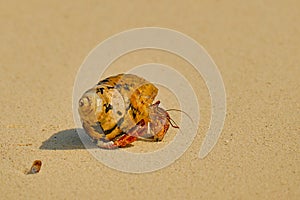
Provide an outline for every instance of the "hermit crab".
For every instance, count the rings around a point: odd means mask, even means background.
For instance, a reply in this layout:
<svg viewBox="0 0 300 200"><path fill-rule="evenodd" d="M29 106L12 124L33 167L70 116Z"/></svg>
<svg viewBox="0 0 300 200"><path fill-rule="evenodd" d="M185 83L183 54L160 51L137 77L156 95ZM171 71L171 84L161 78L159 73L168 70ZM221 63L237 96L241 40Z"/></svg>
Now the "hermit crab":
<svg viewBox="0 0 300 200"><path fill-rule="evenodd" d="M124 147L141 138L153 141L161 141L164 137L170 125L176 128L180 128L175 124L174 126L167 111L160 107L159 108L160 101L153 103L158 93L158 89L153 84L138 76L130 74L120 74L118 75L109 77L100 81L92 88L86 91L79 100L79 109L78 109L82 124L85 131L100 148L111 149L119 147Z"/></svg>

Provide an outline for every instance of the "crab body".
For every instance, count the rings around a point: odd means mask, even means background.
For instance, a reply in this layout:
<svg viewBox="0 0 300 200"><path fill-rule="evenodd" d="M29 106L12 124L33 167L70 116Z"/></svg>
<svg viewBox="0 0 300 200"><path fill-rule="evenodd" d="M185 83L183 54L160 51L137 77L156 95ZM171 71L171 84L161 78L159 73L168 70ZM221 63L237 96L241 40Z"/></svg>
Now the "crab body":
<svg viewBox="0 0 300 200"><path fill-rule="evenodd" d="M158 92L158 90L153 84L138 76L130 74L120 74L118 75L109 77L98 82L98 84L85 92L79 101L79 112L83 127L88 135L95 141L96 141L99 147L109 149L119 147L124 147L140 138L146 138L154 141L158 141L162 140L168 129L170 124L169 121L170 118L167 112L163 109L159 107L159 101L153 104L155 98Z"/></svg>

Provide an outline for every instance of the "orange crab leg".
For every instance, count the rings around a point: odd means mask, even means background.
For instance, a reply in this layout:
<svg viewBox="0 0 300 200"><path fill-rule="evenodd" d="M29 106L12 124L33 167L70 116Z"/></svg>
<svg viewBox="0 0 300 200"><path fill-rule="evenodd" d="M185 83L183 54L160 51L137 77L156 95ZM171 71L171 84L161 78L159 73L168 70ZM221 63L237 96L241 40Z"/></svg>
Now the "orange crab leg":
<svg viewBox="0 0 300 200"><path fill-rule="evenodd" d="M127 145L132 143L138 139L136 137L125 134L124 135L115 141L114 140L114 145L118 146L119 147L123 147L127 146Z"/></svg>
<svg viewBox="0 0 300 200"><path fill-rule="evenodd" d="M147 127L145 122L143 119L139 122L125 134L119 138L115 141L114 140L114 145L118 146L119 147L123 147L127 146L127 145L132 143L137 140L137 138L141 135L143 135L146 131L147 133Z"/></svg>

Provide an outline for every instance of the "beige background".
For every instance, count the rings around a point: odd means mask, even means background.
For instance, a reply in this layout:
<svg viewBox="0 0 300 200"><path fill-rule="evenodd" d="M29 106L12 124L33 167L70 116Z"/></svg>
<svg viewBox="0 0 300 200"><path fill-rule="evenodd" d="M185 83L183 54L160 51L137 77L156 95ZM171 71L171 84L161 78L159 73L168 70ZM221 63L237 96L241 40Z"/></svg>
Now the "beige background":
<svg viewBox="0 0 300 200"><path fill-rule="evenodd" d="M63 1L27 1L10 1L0 2L0 66L1 112L0 124L1 128L0 199L30 198L65 199L83 198L98 199L296 199L300 196L299 124L300 98L299 88L300 64L300 14L298 1L224 1L220 0L194 1L118 1ZM185 154L172 165L159 171L146 174L126 174L106 167L85 150L75 132L72 111L72 90L77 71L86 56L97 44L113 34L132 28L145 26L156 26L174 29L189 35L204 46L218 66L223 77L227 94L227 116L224 129L219 141L212 152L203 161L197 158L198 153L209 123L210 111L208 93L200 77L194 77L191 68L185 67L186 63L178 58L158 52L145 51L122 58L113 65L123 66L112 68L110 73L119 73L127 67L149 61L162 62L172 65L194 80L193 86L198 89L201 100L201 121L198 135L192 145ZM140 148L148 150L166 144L171 140L172 130L169 135L162 144L137 142L131 149ZM43 164L40 174L30 175L24 174L35 159L41 159ZM171 101L166 101L167 105L178 105Z"/></svg>

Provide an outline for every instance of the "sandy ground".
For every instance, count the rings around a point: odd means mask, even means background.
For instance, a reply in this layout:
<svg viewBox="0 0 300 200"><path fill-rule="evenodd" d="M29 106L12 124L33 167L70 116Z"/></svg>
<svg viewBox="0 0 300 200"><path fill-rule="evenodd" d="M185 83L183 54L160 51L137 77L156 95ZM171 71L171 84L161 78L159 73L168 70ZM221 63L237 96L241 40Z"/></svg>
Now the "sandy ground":
<svg viewBox="0 0 300 200"><path fill-rule="evenodd" d="M1 180L0 199L128 199L297 199L300 195L300 120L300 80L300 27L299 1L191 1L179 2L167 1L160 3L153 1L122 1L113 3L109 1L63 1L25 1L12 1L1 1L0 8L0 77L1 101L0 176ZM143 51L120 59L114 64L122 67L111 68L111 73L118 73L127 67L146 62L164 62L182 71L191 81L201 99L201 121L198 134L191 146L175 163L161 170L145 174L131 174L120 172L105 166L93 157L84 147L75 131L72 106L72 90L77 71L86 56L97 44L113 34L132 28L156 26L174 29L187 34L203 45L213 58L220 70L225 84L227 96L227 114L223 132L213 151L204 160L198 159L198 153L208 127L210 115L210 106L208 93L202 79L194 76L183 61L161 52ZM43 165L39 174L29 175L23 174L37 158L43 161ZM138 142L132 149L141 147L149 151L156 146L155 143ZM168 143L173 137L168 137L160 145Z"/></svg>

